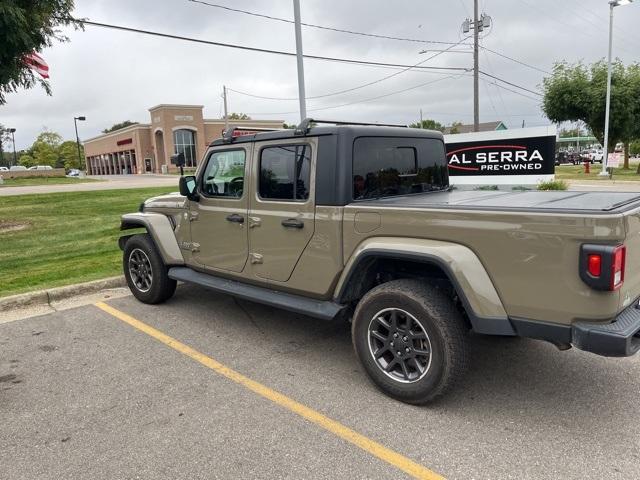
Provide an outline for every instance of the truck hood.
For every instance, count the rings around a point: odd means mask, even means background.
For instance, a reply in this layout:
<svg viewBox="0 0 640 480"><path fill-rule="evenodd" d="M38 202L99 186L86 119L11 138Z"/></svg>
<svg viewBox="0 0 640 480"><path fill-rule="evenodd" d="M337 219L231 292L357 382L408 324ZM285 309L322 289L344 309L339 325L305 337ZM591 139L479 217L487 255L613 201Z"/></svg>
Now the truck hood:
<svg viewBox="0 0 640 480"><path fill-rule="evenodd" d="M158 196L147 199L144 203L145 209L150 208L162 208L179 209L184 208L186 199L187 198L183 196L178 192L173 192L168 194Z"/></svg>
<svg viewBox="0 0 640 480"><path fill-rule="evenodd" d="M566 213L618 213L640 207L640 194L631 192L590 192L568 191L541 191L509 192L487 191L454 191L434 192L354 202L352 205L360 204L370 206L406 208L440 208L484 210L501 210L554 211Z"/></svg>

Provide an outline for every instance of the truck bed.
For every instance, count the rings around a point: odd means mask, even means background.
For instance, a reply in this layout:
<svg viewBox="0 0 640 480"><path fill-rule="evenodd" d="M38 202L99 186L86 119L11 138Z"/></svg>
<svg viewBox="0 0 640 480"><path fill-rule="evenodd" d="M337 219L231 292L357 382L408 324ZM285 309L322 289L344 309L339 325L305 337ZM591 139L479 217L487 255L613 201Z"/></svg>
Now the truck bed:
<svg viewBox="0 0 640 480"><path fill-rule="evenodd" d="M462 191L453 190L445 191L376 199L355 202L351 205L409 208L445 208L452 209L535 211L554 213L576 213L603 214L620 213L640 207L640 194L632 192L612 192L544 191L508 192L488 191Z"/></svg>

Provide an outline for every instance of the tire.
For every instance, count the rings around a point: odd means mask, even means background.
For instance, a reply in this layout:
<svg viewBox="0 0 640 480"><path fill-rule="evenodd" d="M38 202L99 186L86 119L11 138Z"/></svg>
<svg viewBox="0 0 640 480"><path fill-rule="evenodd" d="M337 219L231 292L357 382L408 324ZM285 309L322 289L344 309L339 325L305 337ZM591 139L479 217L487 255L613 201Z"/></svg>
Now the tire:
<svg viewBox="0 0 640 480"><path fill-rule="evenodd" d="M445 394L466 371L468 359L466 344L467 328L460 313L452 301L440 290L416 280L401 279L382 284L368 292L360 301L355 310L352 325L352 340L357 357L373 383L387 395L405 403L420 405L428 403ZM390 328L386 328L380 320L381 317ZM406 328L410 321L412 327ZM390 346L392 342L394 346L392 351ZM394 326L394 311L396 318Z"/></svg>
<svg viewBox="0 0 640 480"><path fill-rule="evenodd" d="M125 245L123 257L123 269L127 283L132 293L139 301L149 304L156 304L161 303L171 298L175 291L177 285L176 281L168 277L168 270L156 248L154 243L149 234L138 234L129 238Z"/></svg>

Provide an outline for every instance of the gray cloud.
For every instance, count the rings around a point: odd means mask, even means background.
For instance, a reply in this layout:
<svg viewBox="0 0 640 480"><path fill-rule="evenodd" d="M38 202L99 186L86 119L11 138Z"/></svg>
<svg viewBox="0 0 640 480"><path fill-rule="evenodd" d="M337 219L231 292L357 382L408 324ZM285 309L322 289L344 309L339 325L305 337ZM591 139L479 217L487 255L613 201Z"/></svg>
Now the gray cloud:
<svg viewBox="0 0 640 480"><path fill-rule="evenodd" d="M82 138L92 137L106 127L126 119L148 122L148 108L159 103L203 103L207 118L221 115L221 85L261 95L294 98L297 94L295 59L222 48L90 27L84 32L68 32L72 42L57 45L42 52L51 69L52 98L37 89L9 95L7 105L0 107L0 123L17 128L17 148L29 146L43 125L73 139L73 115L87 115L87 121L80 126ZM548 71L558 59L593 61L606 56L608 8L606 0L483 0L480 5L494 20L494 29L481 41L485 46ZM293 26L178 0L130 2L125 0L93 1L77 1L76 15L97 21L220 41L290 51L295 49ZM414 38L460 41L460 25L472 7L472 1L362 0L348 1L318 0L302 2L302 21L354 30ZM448 123L458 120L469 123L472 118L472 78L460 76L368 102L310 113L319 118L407 123L416 120L422 107L425 117ZM304 27L304 53L407 64L413 64L427 57L418 53L421 49L441 47L362 37ZM306 60L307 96L347 89L391 74L396 70ZM483 82L481 89L481 121L501 119L511 126L547 124L537 102ZM431 73L412 71L356 91L308 102L309 111L377 97L444 77ZM633 5L616 10L615 53L626 62L638 61L640 5ZM230 111L251 112L255 118L279 118L294 123L298 118L297 111L297 101L269 101L230 93ZM542 83L543 74L484 51L481 56L481 69L534 90ZM291 19L291 0L246 1L239 4L218 0L222 4ZM472 55L448 52L426 63L432 66L471 66Z"/></svg>

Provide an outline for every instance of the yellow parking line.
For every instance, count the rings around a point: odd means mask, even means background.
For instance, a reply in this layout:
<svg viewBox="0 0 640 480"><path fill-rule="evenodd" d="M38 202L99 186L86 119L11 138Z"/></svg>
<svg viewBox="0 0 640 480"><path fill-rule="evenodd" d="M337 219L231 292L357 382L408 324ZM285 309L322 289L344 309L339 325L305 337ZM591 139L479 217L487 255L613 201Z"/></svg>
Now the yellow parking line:
<svg viewBox="0 0 640 480"><path fill-rule="evenodd" d="M312 409L233 370L156 329L102 302L94 304L100 309L179 352L187 356L227 378L282 407L321 427L378 458L396 467L414 478L428 480L444 479L444 477L366 437Z"/></svg>

